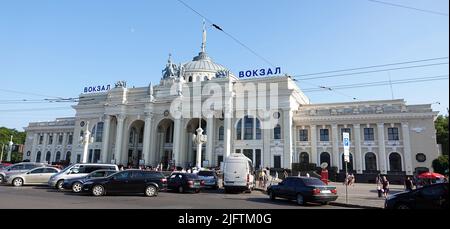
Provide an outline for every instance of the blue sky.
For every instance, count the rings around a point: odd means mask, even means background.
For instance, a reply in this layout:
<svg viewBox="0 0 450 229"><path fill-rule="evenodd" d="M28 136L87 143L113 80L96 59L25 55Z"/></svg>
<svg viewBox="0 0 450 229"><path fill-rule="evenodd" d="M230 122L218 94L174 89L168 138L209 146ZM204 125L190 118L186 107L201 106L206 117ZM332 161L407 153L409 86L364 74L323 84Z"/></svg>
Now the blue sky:
<svg viewBox="0 0 450 229"><path fill-rule="evenodd" d="M5 100L28 99L42 99L50 97L14 93L4 90L9 90L60 97L77 97L85 86L113 84L119 80L126 80L128 86L147 86L150 82L158 83L170 52L176 64L188 61L199 52L201 43L202 19L175 0L137 0L131 1L81 0L77 1L59 0L48 1L0 0L0 104L0 125L21 130L29 122L51 120L55 118L73 116L74 112L67 103L44 103L30 104L5 102ZM248 0L244 1L234 0L223 1L213 0L184 0L191 6L276 65L282 67L284 73L295 75L382 64L449 56L449 17L379 4L365 0ZM207 52L215 61L228 67L237 75L239 71L269 67L265 62L255 56L222 33L209 27L208 34ZM393 85L395 99L404 98L408 104L441 103L432 105L434 109L445 113L448 106L449 91L448 80L409 84ZM374 87L343 90L339 93L323 91L307 93L313 103L343 102L350 101L353 96L361 100L391 99L391 92L389 86ZM329 86L389 80L389 72L374 73L299 82L299 86L304 89L317 85ZM448 64L436 66L390 71L392 80L443 75L448 75ZM384 0L393 3L448 13L448 0ZM32 108L66 107L59 110L32 110ZM448 63L448 59L432 63Z"/></svg>

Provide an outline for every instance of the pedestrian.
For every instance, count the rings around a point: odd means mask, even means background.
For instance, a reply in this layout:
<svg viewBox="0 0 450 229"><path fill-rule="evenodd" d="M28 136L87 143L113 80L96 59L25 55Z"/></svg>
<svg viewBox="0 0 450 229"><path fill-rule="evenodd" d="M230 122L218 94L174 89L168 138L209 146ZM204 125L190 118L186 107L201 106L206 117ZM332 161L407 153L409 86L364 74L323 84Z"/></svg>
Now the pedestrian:
<svg viewBox="0 0 450 229"><path fill-rule="evenodd" d="M262 178L264 178L263 181L263 188L265 188L267 184L267 182L269 178L268 170L263 170L264 177Z"/></svg>
<svg viewBox="0 0 450 229"><path fill-rule="evenodd" d="M413 189L413 183L410 177L408 176L406 179L404 184L406 192L407 191L412 191Z"/></svg>
<svg viewBox="0 0 450 229"><path fill-rule="evenodd" d="M306 173L306 177L310 177L310 174L308 173Z"/></svg>
<svg viewBox="0 0 450 229"><path fill-rule="evenodd" d="M288 173L287 170L284 170L284 179L288 177Z"/></svg>
<svg viewBox="0 0 450 229"><path fill-rule="evenodd" d="M386 177L387 176L383 176L382 186L383 188L384 194L384 196L386 199L389 192L389 182Z"/></svg>
<svg viewBox="0 0 450 229"><path fill-rule="evenodd" d="M382 196L383 191L382 188L383 184L382 186L382 179L380 174L378 174L376 178L376 183L377 187L378 197L381 198Z"/></svg>
<svg viewBox="0 0 450 229"><path fill-rule="evenodd" d="M264 171L261 169L258 174L259 186L259 187L263 187L264 177Z"/></svg>

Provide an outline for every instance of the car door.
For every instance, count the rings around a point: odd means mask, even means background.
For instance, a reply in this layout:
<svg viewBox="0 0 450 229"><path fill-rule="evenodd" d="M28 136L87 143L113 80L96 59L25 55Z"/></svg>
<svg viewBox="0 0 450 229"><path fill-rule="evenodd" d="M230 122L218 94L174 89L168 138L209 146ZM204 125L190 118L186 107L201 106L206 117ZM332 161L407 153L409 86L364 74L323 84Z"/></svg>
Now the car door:
<svg viewBox="0 0 450 229"><path fill-rule="evenodd" d="M419 209L437 209L441 208L445 200L445 196L444 195L445 191L443 186L441 185L434 185L432 186L426 187L421 190L417 193L416 200L416 208Z"/></svg>
<svg viewBox="0 0 450 229"><path fill-rule="evenodd" d="M144 190L145 183L144 180L145 178L143 172L139 171L132 171L130 179L129 178L128 189L127 187L128 192L137 193L143 192Z"/></svg>
<svg viewBox="0 0 450 229"><path fill-rule="evenodd" d="M58 171L58 170L54 168L52 168L48 167L44 169L44 171L37 182L38 183L47 184L47 183L51 176L59 172Z"/></svg>
<svg viewBox="0 0 450 229"><path fill-rule="evenodd" d="M42 178L45 168L38 168L36 169L30 170L24 177L25 179L25 183L28 184L34 184L39 183L39 182Z"/></svg>
<svg viewBox="0 0 450 229"><path fill-rule="evenodd" d="M131 171L124 171L114 175L109 181L108 185L107 186L107 191L112 192L127 192L127 190L129 187L129 181L131 173Z"/></svg>
<svg viewBox="0 0 450 229"><path fill-rule="evenodd" d="M280 182L277 187L276 195L281 197L286 198L287 196L287 189L286 191L287 185L287 180L284 180Z"/></svg>
<svg viewBox="0 0 450 229"><path fill-rule="evenodd" d="M295 181L296 180L291 179L287 179L284 191L285 189L285 194L286 198L287 198L291 199L296 198L296 191L295 186L296 188Z"/></svg>

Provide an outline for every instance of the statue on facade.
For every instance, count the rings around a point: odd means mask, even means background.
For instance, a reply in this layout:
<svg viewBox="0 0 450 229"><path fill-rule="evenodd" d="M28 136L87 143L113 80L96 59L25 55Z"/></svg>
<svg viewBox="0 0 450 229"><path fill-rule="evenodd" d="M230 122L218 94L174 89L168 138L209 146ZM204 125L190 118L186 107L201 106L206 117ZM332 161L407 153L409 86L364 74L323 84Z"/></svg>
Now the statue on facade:
<svg viewBox="0 0 450 229"><path fill-rule="evenodd" d="M164 79L174 78L177 74L177 68L176 64L172 63L171 58L171 54L169 54L169 58L165 68L162 72L163 78Z"/></svg>
<svg viewBox="0 0 450 229"><path fill-rule="evenodd" d="M154 99L154 91L152 83L150 83L148 89L148 95L150 96L150 100L153 101Z"/></svg>
<svg viewBox="0 0 450 229"><path fill-rule="evenodd" d="M183 79L184 73L185 73L184 66L183 64L179 64L178 68L177 69L177 74L178 78Z"/></svg>

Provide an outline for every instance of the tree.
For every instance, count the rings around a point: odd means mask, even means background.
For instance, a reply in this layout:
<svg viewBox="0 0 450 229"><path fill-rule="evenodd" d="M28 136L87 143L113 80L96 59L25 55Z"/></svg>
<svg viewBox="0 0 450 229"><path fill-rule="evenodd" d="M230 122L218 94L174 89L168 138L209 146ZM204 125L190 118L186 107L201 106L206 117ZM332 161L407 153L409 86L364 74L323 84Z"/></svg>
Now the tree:
<svg viewBox="0 0 450 229"><path fill-rule="evenodd" d="M15 129L11 129L4 127L0 127L0 151L1 153L1 147L5 145L3 157L4 160L6 160L7 151L7 147L6 146L9 145L10 137L10 136L14 136L12 140L14 144L23 144L25 143L26 133L24 132L19 131ZM22 154L18 153L16 149L15 151L12 152L11 159L12 162L21 161L22 159ZM18 147L15 148L18 149Z"/></svg>
<svg viewBox="0 0 450 229"><path fill-rule="evenodd" d="M436 120L435 123L437 142L439 144L441 144L442 148L442 154L445 155L449 155L449 117L448 115L444 116L443 115L439 115Z"/></svg>
<svg viewBox="0 0 450 229"><path fill-rule="evenodd" d="M441 173L441 174L445 174L447 169L448 172L449 166L449 156L447 155L442 155L437 158L438 159L433 160L432 165L434 172Z"/></svg>

